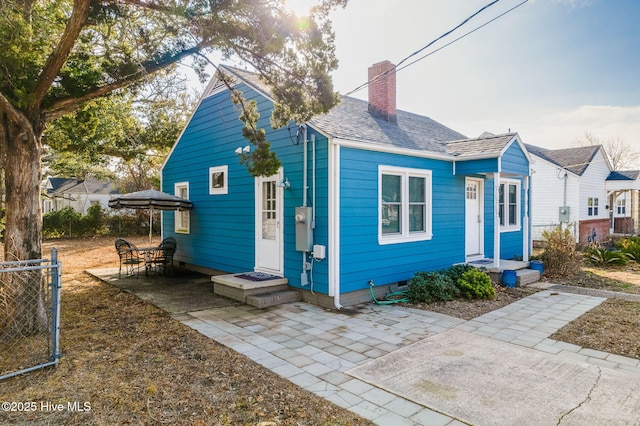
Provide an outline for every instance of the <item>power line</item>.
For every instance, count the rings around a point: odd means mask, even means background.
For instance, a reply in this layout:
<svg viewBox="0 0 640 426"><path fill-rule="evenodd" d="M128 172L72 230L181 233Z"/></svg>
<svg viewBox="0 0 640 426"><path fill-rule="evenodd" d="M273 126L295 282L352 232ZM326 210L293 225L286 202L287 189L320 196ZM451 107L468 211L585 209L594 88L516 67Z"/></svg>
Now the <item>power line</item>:
<svg viewBox="0 0 640 426"><path fill-rule="evenodd" d="M450 45L460 40L484 27L496 20L507 14L528 2L528 0L523 0L522 2L490 20L468 32L462 35L448 43L442 46L435 50L430 52L400 68L396 68L395 73L410 66L441 50Z"/></svg>
<svg viewBox="0 0 640 426"><path fill-rule="evenodd" d="M519 7L528 2L528 0L526 0L479 26L452 41L404 66L399 68L399 66L411 58L422 52L443 38L449 35L471 20L474 17L501 0L494 0L494 1L486 5L470 16L458 25L430 42L420 49L403 59L392 69L379 74L373 78L345 94L346 97L361 90L376 80L392 73L396 73L437 52L467 36L480 29L492 22L509 13Z"/></svg>
<svg viewBox="0 0 640 426"><path fill-rule="evenodd" d="M494 0L494 1L484 6L455 27L452 29L446 32L423 47L400 61L397 66L401 65L412 57L418 54L431 46L435 43L452 33L464 25L477 15L481 13L485 10L499 2L501 0Z"/></svg>

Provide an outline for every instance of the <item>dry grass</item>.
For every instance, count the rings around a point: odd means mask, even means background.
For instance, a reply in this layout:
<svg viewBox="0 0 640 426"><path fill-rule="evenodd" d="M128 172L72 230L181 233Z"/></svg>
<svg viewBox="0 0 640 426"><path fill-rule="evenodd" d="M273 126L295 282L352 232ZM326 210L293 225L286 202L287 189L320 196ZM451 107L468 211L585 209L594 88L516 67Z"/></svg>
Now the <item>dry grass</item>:
<svg viewBox="0 0 640 426"><path fill-rule="evenodd" d="M344 425L371 424L356 415L296 386L243 356L201 335L173 319L166 313L121 290L98 281L83 272L87 268L117 266L117 257L112 246L113 238L103 239L56 241L63 266L62 323L61 345L63 357L58 367L29 373L0 383L2 401L26 402L37 401L38 410L30 412L0 412L0 424L183 424L204 425L245 424L303 425L332 424ZM65 407L67 402L90 403L90 412L50 412L40 409L40 402L62 403ZM143 238L134 243L146 244Z"/></svg>

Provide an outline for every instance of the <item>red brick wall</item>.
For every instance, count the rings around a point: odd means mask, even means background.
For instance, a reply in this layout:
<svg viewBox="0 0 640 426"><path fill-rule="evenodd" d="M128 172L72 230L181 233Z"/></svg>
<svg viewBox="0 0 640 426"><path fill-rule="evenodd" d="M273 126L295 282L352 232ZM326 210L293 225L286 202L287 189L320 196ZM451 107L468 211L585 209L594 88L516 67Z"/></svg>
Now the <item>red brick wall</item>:
<svg viewBox="0 0 640 426"><path fill-rule="evenodd" d="M620 234L630 234L632 231L632 221L630 217L626 217L622 218L623 217L619 218L615 218L614 221L614 232Z"/></svg>
<svg viewBox="0 0 640 426"><path fill-rule="evenodd" d="M580 221L579 226L579 243L585 245L591 242L596 242L601 241L609 235L610 225L609 219L597 219L595 220Z"/></svg>

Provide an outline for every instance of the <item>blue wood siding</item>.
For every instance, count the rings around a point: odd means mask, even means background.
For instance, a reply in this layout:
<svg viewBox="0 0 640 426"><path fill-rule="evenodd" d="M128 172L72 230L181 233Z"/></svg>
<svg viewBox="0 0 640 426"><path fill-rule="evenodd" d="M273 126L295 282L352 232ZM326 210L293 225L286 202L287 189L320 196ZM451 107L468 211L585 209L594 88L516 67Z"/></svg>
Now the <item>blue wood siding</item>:
<svg viewBox="0 0 640 426"><path fill-rule="evenodd" d="M295 250L295 208L303 205L303 143L295 147L290 139L277 146L273 146L282 162L285 174L291 182L291 188L285 191L285 209L284 213L285 231L285 275L288 279L290 286L305 288L328 295L328 258L330 254L327 250L327 259L320 261L312 261L312 270L308 274L309 283L306 287L301 286L300 276L303 270L303 253ZM311 134L315 135L316 167L315 215L314 244L328 246L328 139L309 127L308 132L308 157L307 166L308 180L307 205L313 207L313 169L312 159L313 145L311 141ZM292 129L292 136L295 141L295 129ZM285 150L291 153L284 156Z"/></svg>
<svg viewBox="0 0 640 426"><path fill-rule="evenodd" d="M439 269L464 261L464 176L453 176L451 162L343 148L341 152L340 233L340 280L341 292L349 292L368 288L368 281L373 280L376 285L383 285L411 278L415 272ZM424 169L432 171L432 222L433 236L432 240L380 245L378 241L378 165Z"/></svg>
<svg viewBox="0 0 640 426"><path fill-rule="evenodd" d="M514 141L507 149L502 156L501 165L503 173L510 173L527 176L529 175L529 163L525 154L520 147L520 145Z"/></svg>
<svg viewBox="0 0 640 426"><path fill-rule="evenodd" d="M163 232L165 237L174 236L178 241L177 259L196 265L233 273L253 270L255 261L255 180L239 162L235 149L250 144L242 135L242 122L238 121L239 112L229 99L228 93L223 92L204 99L195 113L162 170L162 190L174 194L174 183L179 182L189 182L189 197L195 207L190 213L190 234L174 233L174 212L163 212ZM290 132L287 128L272 130L269 121L273 103L244 84L237 88L249 99L256 100L261 114L258 125L267 131L267 137L282 163L284 176L291 182L291 188L284 190L283 234L284 240L284 269L290 285L299 286L302 269L302 253L295 250L295 208L303 203L303 144L295 145L297 127L292 123ZM326 138L320 137L316 140L316 227L315 244L328 245L327 184L327 164L328 154ZM209 195L209 167L228 165L228 195ZM313 275L314 291L327 292L328 261L314 263ZM309 142L308 165L309 180L308 205L312 204L311 147Z"/></svg>
<svg viewBox="0 0 640 426"><path fill-rule="evenodd" d="M457 161L455 164L455 173L458 175L469 175L481 173L492 173L498 171L498 158L490 158L488 159L484 159L464 161Z"/></svg>
<svg viewBox="0 0 640 426"><path fill-rule="evenodd" d="M485 232L485 253L486 257L493 257L494 235L494 218L493 213L494 193L493 189L494 179L487 179L485 182L484 214ZM514 259L514 257L521 257L523 254L523 244L524 232L522 226L519 231L500 232L500 259ZM523 225L524 209L524 190L522 184L522 179L517 179L521 181L520 192L520 224Z"/></svg>
<svg viewBox="0 0 640 426"><path fill-rule="evenodd" d="M162 190L174 194L174 183L179 182L189 182L189 199L194 203L194 208L190 213L190 234L174 233L174 212L163 212L163 236L175 236L178 242L177 258L188 263L229 272L252 271L255 257L254 236L254 180L240 163L234 149L248 144L241 132L242 124L237 118L239 114L229 99L228 93L223 92L204 99L192 118L162 170ZM209 167L228 165L228 195L209 195ZM245 95L260 100L257 96L244 88Z"/></svg>

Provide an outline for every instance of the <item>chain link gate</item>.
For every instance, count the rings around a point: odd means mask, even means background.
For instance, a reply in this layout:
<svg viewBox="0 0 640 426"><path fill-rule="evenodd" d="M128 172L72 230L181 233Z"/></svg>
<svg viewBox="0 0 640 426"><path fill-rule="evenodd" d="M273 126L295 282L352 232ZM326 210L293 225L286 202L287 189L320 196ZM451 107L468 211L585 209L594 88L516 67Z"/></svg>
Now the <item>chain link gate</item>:
<svg viewBox="0 0 640 426"><path fill-rule="evenodd" d="M27 372L57 364L61 355L59 346L60 334L60 310L61 264L58 260L57 249L53 247L50 259L42 259L22 261L0 262L0 381Z"/></svg>

